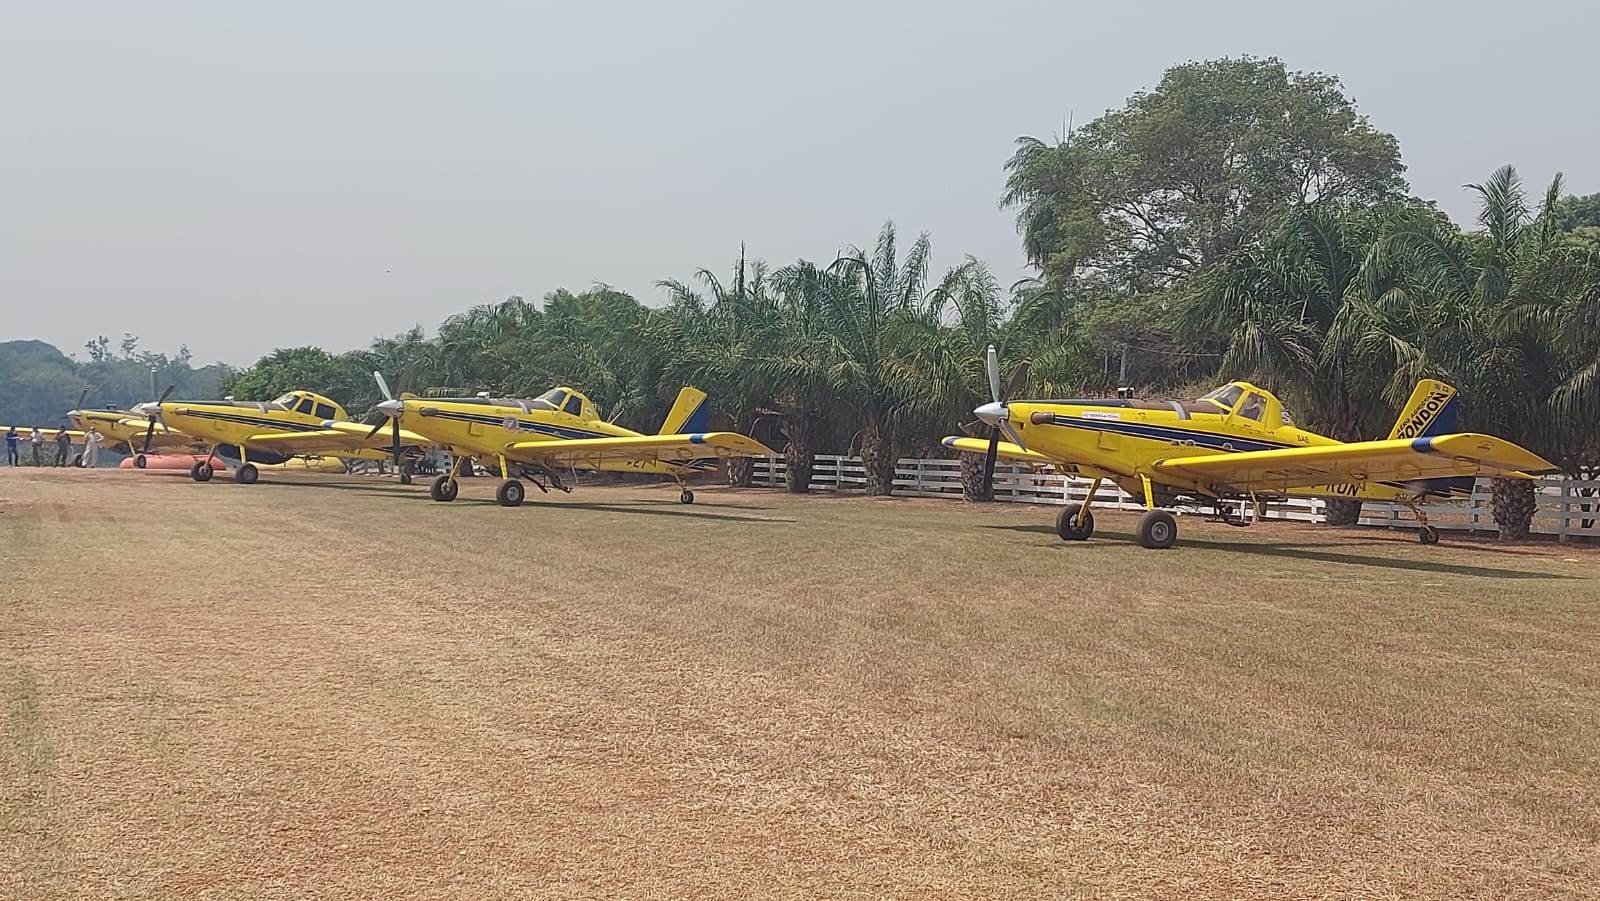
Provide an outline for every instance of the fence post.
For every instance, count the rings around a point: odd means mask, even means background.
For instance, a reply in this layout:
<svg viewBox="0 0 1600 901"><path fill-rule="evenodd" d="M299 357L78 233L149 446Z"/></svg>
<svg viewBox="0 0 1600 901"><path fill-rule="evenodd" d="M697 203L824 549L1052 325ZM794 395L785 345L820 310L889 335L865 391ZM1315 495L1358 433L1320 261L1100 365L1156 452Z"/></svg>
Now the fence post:
<svg viewBox="0 0 1600 901"><path fill-rule="evenodd" d="M1570 522L1570 514L1571 482L1563 476L1561 484L1560 501L1561 518L1558 533L1558 543L1563 544L1569 543Z"/></svg>

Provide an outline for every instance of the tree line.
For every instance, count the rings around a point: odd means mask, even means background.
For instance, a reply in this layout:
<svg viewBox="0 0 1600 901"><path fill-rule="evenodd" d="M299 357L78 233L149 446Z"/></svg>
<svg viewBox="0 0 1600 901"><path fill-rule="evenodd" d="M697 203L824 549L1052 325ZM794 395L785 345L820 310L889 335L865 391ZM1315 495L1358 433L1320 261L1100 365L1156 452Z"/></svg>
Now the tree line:
<svg viewBox="0 0 1600 901"><path fill-rule="evenodd" d="M431 338L420 328L342 355L311 347L279 350L223 379L221 390L242 397L267 398L292 388L319 389L361 415L379 398L369 372L377 368L419 394L532 395L560 382L585 390L604 415L639 429L655 429L683 382L710 391L722 426L750 432L785 452L792 490L804 491L816 452L856 453L863 457L869 493L890 493L896 456L942 453L937 439L959 428L978 433L970 410L988 398L983 350L995 344L1007 379L1027 360L1026 394L1037 397L1103 395L1127 386L1149 395L1196 395L1224 379L1247 378L1280 394L1302 426L1345 440L1381 436L1417 378L1441 377L1463 392L1465 427L1494 432L1541 453L1575 476L1593 474L1600 452L1600 194L1569 196L1559 175L1533 193L1509 165L1464 188L1476 200L1478 219L1465 229L1409 190L1397 138L1374 127L1332 75L1291 71L1279 60L1247 57L1181 64L1117 109L1050 139L1022 137L1004 167L1000 203L1013 211L1033 277L1005 286L975 258L935 273L927 234L906 241L893 224L833 259L770 265L739 250L734 263L659 282L666 301L653 307L607 285L473 307L444 321ZM1526 529L1533 502L1530 486L1496 482L1495 516L1508 536Z"/></svg>

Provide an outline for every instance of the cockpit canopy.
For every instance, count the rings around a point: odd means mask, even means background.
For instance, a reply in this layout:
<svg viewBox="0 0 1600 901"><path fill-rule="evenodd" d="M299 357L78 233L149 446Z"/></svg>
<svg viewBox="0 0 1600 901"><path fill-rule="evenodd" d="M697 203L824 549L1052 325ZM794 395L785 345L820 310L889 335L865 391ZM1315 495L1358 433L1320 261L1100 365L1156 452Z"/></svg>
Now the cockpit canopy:
<svg viewBox="0 0 1600 901"><path fill-rule="evenodd" d="M563 412L581 419L590 420L598 418L593 404L581 393L561 385L548 391L532 401L533 407Z"/></svg>
<svg viewBox="0 0 1600 901"><path fill-rule="evenodd" d="M320 420L346 419L341 408L330 400L308 391L292 391L273 400L270 405L284 410L314 417Z"/></svg>
<svg viewBox="0 0 1600 901"><path fill-rule="evenodd" d="M1237 418L1262 424L1269 428L1293 425L1292 417L1274 395L1247 382L1231 382L1200 397L1199 402L1208 403Z"/></svg>

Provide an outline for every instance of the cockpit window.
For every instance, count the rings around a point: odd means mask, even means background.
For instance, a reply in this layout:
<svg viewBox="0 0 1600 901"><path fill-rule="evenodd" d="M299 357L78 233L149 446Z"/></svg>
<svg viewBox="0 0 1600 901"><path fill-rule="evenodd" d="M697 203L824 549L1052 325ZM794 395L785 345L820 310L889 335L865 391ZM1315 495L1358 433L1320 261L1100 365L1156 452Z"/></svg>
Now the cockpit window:
<svg viewBox="0 0 1600 901"><path fill-rule="evenodd" d="M314 414L315 404L310 397L301 399L296 411L302 414L310 415Z"/></svg>
<svg viewBox="0 0 1600 901"><path fill-rule="evenodd" d="M1200 400L1213 402L1231 410L1239 400L1244 388L1235 384L1229 384L1213 391L1201 397Z"/></svg>
<svg viewBox="0 0 1600 901"><path fill-rule="evenodd" d="M315 414L319 419L326 420L331 420L336 418L336 414L335 410L331 405L323 404L316 404Z"/></svg>
<svg viewBox="0 0 1600 901"><path fill-rule="evenodd" d="M1265 398L1258 394L1251 394L1238 409L1236 413L1239 417L1260 422L1264 418L1266 406Z"/></svg>
<svg viewBox="0 0 1600 901"><path fill-rule="evenodd" d="M582 400L578 395L573 395L568 398L564 408L565 412L573 416L580 416L582 408Z"/></svg>
<svg viewBox="0 0 1600 901"><path fill-rule="evenodd" d="M289 410L293 410L299 401L299 396L293 393L288 393L272 401L273 404Z"/></svg>

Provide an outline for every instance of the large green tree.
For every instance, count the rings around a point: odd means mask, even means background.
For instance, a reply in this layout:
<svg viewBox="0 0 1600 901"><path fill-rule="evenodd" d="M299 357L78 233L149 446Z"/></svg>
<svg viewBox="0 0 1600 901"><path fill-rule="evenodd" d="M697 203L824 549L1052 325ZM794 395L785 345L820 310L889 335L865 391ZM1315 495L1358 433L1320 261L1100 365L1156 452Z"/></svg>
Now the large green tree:
<svg viewBox="0 0 1600 901"><path fill-rule="evenodd" d="M1296 206L1342 201L1365 203L1396 197L1405 189L1398 145L1393 136L1373 128L1332 75L1289 71L1280 60L1247 57L1181 64L1168 70L1155 88L1052 143L1024 136L1008 164L1003 205L1016 208L1026 254L1050 282L1062 281L1085 269L1104 274L1133 293L1147 292L1190 276L1229 254L1258 244L1287 212Z"/></svg>

